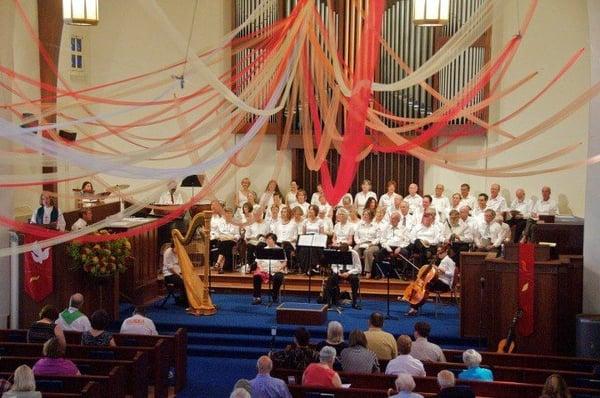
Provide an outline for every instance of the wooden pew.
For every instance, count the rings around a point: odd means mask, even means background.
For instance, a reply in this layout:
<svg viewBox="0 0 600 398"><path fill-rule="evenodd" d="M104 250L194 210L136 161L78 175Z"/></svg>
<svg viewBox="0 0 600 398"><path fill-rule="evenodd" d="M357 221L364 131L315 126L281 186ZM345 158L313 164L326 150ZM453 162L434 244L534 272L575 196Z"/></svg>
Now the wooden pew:
<svg viewBox="0 0 600 398"><path fill-rule="evenodd" d="M581 358L573 357L527 354L519 354L515 353L509 354L482 351L482 364L490 366L501 366L527 368L532 368L534 369L543 368L576 371L591 372L594 366L600 366L600 359ZM458 362L462 363L462 350L443 350L445 356L448 362Z"/></svg>
<svg viewBox="0 0 600 398"><path fill-rule="evenodd" d="M60 393L48 392L42 392L42 397L45 398L103 398L104 396L101 391L100 385L94 381L90 381L78 392L64 392Z"/></svg>
<svg viewBox="0 0 600 398"><path fill-rule="evenodd" d="M97 397L112 397L125 398L125 370L120 366L114 366L104 375L57 376L36 376L36 388L43 393L55 393L59 392L54 389L49 389L48 382L59 382L60 392L65 393L84 393L88 395L93 393ZM16 367L25 364L32 367L36 360L33 358L11 357L4 357L0 362L0 378L9 379L13 374ZM92 381L96 385L92 388L86 389Z"/></svg>
<svg viewBox="0 0 600 398"><path fill-rule="evenodd" d="M481 396L499 398L512 398L516 397L525 398L538 398L544 385L540 384L505 382L492 382L464 381L460 380L458 384L471 386L477 396ZM386 392L390 388L394 388L395 376L380 374L366 374L339 372L341 378L343 383L351 384L352 389L378 390ZM436 377L415 377L416 386L415 392L422 393L437 394L439 390ZM287 369L274 369L271 376L279 378L287 382L289 376L293 376L298 383L302 377L302 371ZM600 394L598 390L579 388L570 388L572 394L582 394L597 398Z"/></svg>
<svg viewBox="0 0 600 398"><path fill-rule="evenodd" d="M126 334L117 333L113 334L115 341L118 346L140 347L150 348L155 347L162 339L164 342L162 348L157 349L155 353L151 355L150 362L163 365L160 367L155 367L152 374L156 377L168 376L169 367L174 367L176 376L175 385L175 392L179 392L184 388L187 381L187 331L183 328L179 328L174 335L164 335L150 336ZM27 329L0 329L0 342L26 342ZM77 332L65 331L65 337L68 345L80 345L81 337L81 333ZM159 383L158 391L164 394L168 386L166 382L164 383Z"/></svg>
<svg viewBox="0 0 600 398"><path fill-rule="evenodd" d="M307 393L313 392L314 393L328 393L337 398L387 398L388 396L387 391L379 390L356 388L347 388L349 389L342 388L338 389L334 388L314 387L310 387L298 385L287 385L293 398L305 398Z"/></svg>
<svg viewBox="0 0 600 398"><path fill-rule="evenodd" d="M121 352L113 358L107 359L102 359L94 358L94 353L103 353L96 347L67 346L67 353L66 357L72 360L81 368L82 373L88 372L91 374L106 374L114 366L123 366L126 376L124 376L132 382L125 383L127 393L132 395L136 398L145 398L148 394L148 353L141 351L137 351ZM19 358L23 358L32 361L31 366L41 357L41 344L13 343L0 343L0 352L3 352L1 363L5 363L10 357ZM26 362L19 363L15 362L16 366L12 369L5 369L9 371ZM74 347L75 349L69 351L69 347Z"/></svg>
<svg viewBox="0 0 600 398"><path fill-rule="evenodd" d="M492 370L495 381L507 381L523 383L544 384L548 376L556 373L561 375L565 380L568 386L577 387L585 380L598 379L590 372L578 372L565 370L543 369L536 369L515 367L499 366L485 366ZM468 367L461 363L438 363L424 362L425 369L428 376L436 376L439 371L446 369L457 373ZM600 389L600 379L599 384L596 388Z"/></svg>

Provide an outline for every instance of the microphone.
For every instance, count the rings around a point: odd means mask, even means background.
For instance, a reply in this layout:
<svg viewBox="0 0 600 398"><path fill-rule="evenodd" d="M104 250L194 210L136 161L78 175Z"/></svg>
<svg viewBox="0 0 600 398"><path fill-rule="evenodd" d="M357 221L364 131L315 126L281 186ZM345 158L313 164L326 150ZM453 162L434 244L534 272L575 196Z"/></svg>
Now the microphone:
<svg viewBox="0 0 600 398"><path fill-rule="evenodd" d="M484 289L486 280L485 279L483 276L480 279L480 285L481 289Z"/></svg>

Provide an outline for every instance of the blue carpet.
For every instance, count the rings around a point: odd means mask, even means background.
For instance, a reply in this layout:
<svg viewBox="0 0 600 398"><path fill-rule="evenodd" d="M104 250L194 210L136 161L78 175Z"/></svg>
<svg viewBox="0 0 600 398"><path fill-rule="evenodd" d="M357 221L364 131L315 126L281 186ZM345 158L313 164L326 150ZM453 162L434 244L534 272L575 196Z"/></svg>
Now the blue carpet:
<svg viewBox="0 0 600 398"><path fill-rule="evenodd" d="M154 321L160 334L170 334L180 327L185 327L188 332L188 386L177 397L227 397L235 381L241 378L254 378L256 359L270 350L272 346L277 350L292 342L292 336L297 325L276 325L276 307L256 306L250 305L250 298L248 294L227 294L219 293L211 296L218 310L215 316L196 317L186 314L184 310L170 302L162 309L150 307L147 315ZM461 339L459 329L459 311L457 306L441 305L436 318L434 303L426 303L418 317L407 318L403 315L408 309L408 305L395 301L391 303L391 316L397 318L385 321L384 329L397 336L403 334L412 335L414 322L424 320L432 325L432 334L430 340L446 348L464 349L477 346L477 341ZM374 311L386 312L386 301L376 299L363 300L363 310L344 308L342 314L329 311L327 321L338 320L344 325L346 337L355 328L366 330L369 315ZM326 323L325 325L306 327L310 331L314 344L326 337ZM285 302L306 302L306 296L285 296ZM122 316L129 316L132 307L124 304L121 308ZM277 334L274 344L271 337L271 327L277 327ZM232 358L236 359L232 366Z"/></svg>

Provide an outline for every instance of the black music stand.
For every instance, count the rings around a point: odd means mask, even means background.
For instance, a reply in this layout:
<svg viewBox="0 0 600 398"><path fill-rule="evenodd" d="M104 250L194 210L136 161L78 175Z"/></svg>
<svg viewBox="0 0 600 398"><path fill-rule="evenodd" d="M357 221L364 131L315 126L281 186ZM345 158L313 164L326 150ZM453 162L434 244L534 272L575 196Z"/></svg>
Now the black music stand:
<svg viewBox="0 0 600 398"><path fill-rule="evenodd" d="M272 261L286 261L285 250L284 252L283 248L277 247L270 248L267 246L263 247L257 247L256 256L257 261L268 261L268 272L269 276L268 289L271 293L267 307L269 307L273 304L271 286L271 265ZM281 291L280 293L280 300L281 298Z"/></svg>
<svg viewBox="0 0 600 398"><path fill-rule="evenodd" d="M304 234L298 236L297 243L297 248L307 248L309 251L309 269L308 274L309 278L308 291L308 304L311 300L311 291L312 269L312 259L313 249L318 248L325 249L327 242L327 235L321 234Z"/></svg>
<svg viewBox="0 0 600 398"><path fill-rule="evenodd" d="M352 255L351 251L344 251L333 249L324 249L323 253L324 259L325 264L331 265L335 264L342 267L342 272L347 272L347 266L353 264ZM332 297L330 296L328 301L329 310L333 310L338 312L339 315L342 312L339 306L332 304ZM340 271L338 266L338 276Z"/></svg>
<svg viewBox="0 0 600 398"><path fill-rule="evenodd" d="M398 318L390 315L390 275L392 271L396 272L397 277L398 276L397 272L393 269L392 264L392 259L390 258L389 260L385 260L380 262L376 262L375 265L379 271L380 274L386 276L387 284L387 291L386 295L387 311L385 318L387 320L397 320ZM386 272L385 273L380 264L386 264L385 268ZM390 257L394 254L390 253Z"/></svg>

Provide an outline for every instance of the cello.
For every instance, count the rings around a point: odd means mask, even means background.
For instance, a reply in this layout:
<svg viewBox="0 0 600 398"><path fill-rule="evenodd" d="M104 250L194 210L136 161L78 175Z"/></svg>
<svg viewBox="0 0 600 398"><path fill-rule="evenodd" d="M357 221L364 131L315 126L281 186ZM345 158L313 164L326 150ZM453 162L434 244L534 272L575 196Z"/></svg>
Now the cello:
<svg viewBox="0 0 600 398"><path fill-rule="evenodd" d="M419 269L413 264L409 263L414 267L419 270L415 281L411 282L406 288L401 299L415 305L419 303L428 296L428 292L427 287L430 282L437 278L438 272L438 268L432 263L424 265Z"/></svg>

